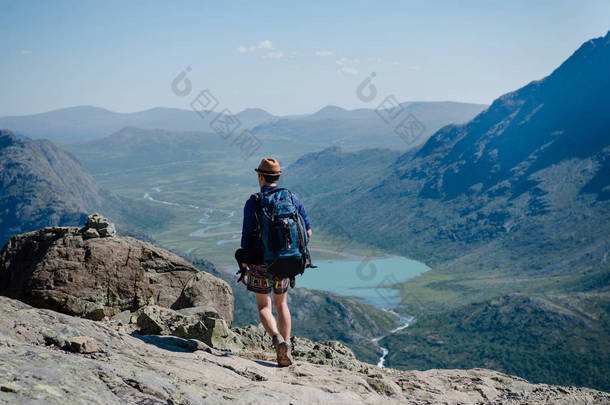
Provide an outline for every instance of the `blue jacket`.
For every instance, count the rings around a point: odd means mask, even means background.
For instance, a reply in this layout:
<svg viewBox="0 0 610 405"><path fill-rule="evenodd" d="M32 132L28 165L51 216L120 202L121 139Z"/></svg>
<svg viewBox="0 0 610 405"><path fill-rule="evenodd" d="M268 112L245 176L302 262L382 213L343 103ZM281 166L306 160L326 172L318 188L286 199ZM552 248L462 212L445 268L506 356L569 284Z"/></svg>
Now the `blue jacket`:
<svg viewBox="0 0 610 405"><path fill-rule="evenodd" d="M258 247L258 238L256 233L257 227L255 212L256 212L256 202L254 198L250 197L245 204L244 208L242 232L241 243L242 248L250 249ZM307 230L311 229L311 226L304 208L302 204L295 195L294 198L295 204L304 221ZM263 186L260 190L262 193L276 188L278 186Z"/></svg>

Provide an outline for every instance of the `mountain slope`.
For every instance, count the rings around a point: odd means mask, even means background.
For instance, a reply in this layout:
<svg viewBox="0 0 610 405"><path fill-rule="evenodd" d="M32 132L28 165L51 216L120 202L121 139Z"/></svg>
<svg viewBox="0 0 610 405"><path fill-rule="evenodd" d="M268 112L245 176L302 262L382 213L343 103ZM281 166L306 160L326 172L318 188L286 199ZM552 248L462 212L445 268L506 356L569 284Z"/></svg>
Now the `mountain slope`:
<svg viewBox="0 0 610 405"><path fill-rule="evenodd" d="M377 159L375 169L370 171L362 159L353 159L354 154L333 148L303 157L287 170L290 175L288 187L298 188L315 224L339 224L353 239L426 262L432 269L416 278L395 286L402 289L402 310L419 315L411 336L409 328L383 341L389 351L389 363L404 368L455 367L495 367L543 382L589 384L608 390L607 318L610 311L610 260L610 175L610 97L610 32L604 37L588 41L548 77L499 98L486 110L465 125L450 125L439 130L423 145L394 159ZM550 294L575 303L584 318L597 319L584 324L564 319L562 309L539 311L540 294ZM496 306L492 300L517 293L532 297L532 301L507 300ZM530 311L540 315L539 322L519 331L515 325L526 325ZM466 328L464 321L474 311L481 311L477 322ZM557 337L554 346L534 339L535 335ZM447 344L438 344L424 336L438 336ZM521 347L521 338L531 340L533 346ZM496 323L505 315L511 318L507 323ZM330 225L326 229L332 233L337 227ZM577 361L580 352L587 355Z"/></svg>
<svg viewBox="0 0 610 405"><path fill-rule="evenodd" d="M607 93L610 86L610 35L586 43L549 76L499 98L483 113L466 125L446 128L420 149L410 163L396 166L402 177L411 179L423 176L429 176L419 196L424 197L451 199L467 192L469 187L481 184L481 192L487 191L510 177L508 194L514 199L522 192L533 189L537 185L528 178L531 174L565 160L589 158L594 157L597 161L607 155L605 150L610 144L610 100ZM600 184L591 191L597 194L610 183L607 177L608 183Z"/></svg>
<svg viewBox="0 0 610 405"><path fill-rule="evenodd" d="M478 302L441 314L424 316L412 326L382 340L381 344L391 348L387 361L388 367L415 369L442 368L471 368L475 367L499 369L535 382L552 381L556 383L590 387L606 391L610 390L610 379L606 369L610 363L610 324L608 317L608 297L595 294L580 294L560 296L537 296L511 295L488 301Z"/></svg>
<svg viewBox="0 0 610 405"><path fill-rule="evenodd" d="M173 216L166 208L139 201L133 201L107 191L101 190L75 157L47 140L19 139L9 131L3 130L0 133L0 225L0 246L11 236L46 226L60 225L82 225L86 219L87 213L99 210L123 226L121 230L134 235L143 236L134 228L146 230L147 226L159 226Z"/></svg>
<svg viewBox="0 0 610 405"><path fill-rule="evenodd" d="M197 160L203 161L218 154L223 149L227 149L228 142L214 133L168 131L160 129L143 129L132 127L126 127L108 136L90 141L64 145L64 147L79 158L83 163L89 172L95 175L102 172L122 170L174 162Z"/></svg>
<svg viewBox="0 0 610 405"><path fill-rule="evenodd" d="M86 173L74 158L48 141L36 141L18 138L10 132L2 130L0 134L0 224L0 245L4 243L12 234L44 226L83 222L88 208L99 206L102 200L97 186L90 175Z"/></svg>

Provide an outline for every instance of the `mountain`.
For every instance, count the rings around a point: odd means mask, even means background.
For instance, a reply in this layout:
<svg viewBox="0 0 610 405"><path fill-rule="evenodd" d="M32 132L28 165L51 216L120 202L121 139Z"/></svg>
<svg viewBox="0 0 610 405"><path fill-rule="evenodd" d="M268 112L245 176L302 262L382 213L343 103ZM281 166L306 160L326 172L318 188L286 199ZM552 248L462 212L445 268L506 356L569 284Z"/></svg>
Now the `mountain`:
<svg viewBox="0 0 610 405"><path fill-rule="evenodd" d="M92 106L77 106L33 115L0 117L0 128L6 128L31 138L45 138L67 143L89 141L106 137L128 127L150 130L163 130L171 132L193 132L214 133L212 122L218 115L218 111L203 111L199 114L191 110L171 108L156 108L134 113L119 113ZM335 106L328 106L313 114L279 118L259 108L248 108L234 115L241 122L238 131L247 128L253 129L254 133L263 138L271 137L281 139L286 136L318 143L317 147L331 143L354 147L373 146L383 146L403 149L412 145L405 145L394 131L394 127L389 125L372 109L345 110ZM486 105L451 102L412 102L402 104L404 115L413 114L425 127L420 139L416 144L420 143L437 129L446 124L465 122L484 109Z"/></svg>
<svg viewBox="0 0 610 405"><path fill-rule="evenodd" d="M0 135L0 218L0 244L2 244L13 234L43 226L83 222L87 209L101 205L102 198L99 189L90 175L85 172L77 160L47 140L19 139L9 131L1 130Z"/></svg>
<svg viewBox="0 0 610 405"><path fill-rule="evenodd" d="M173 216L165 208L148 204L143 201L133 201L99 188L91 176L74 156L58 147L48 140L35 140L19 138L9 131L1 130L0 135L0 229L0 246L14 234L30 231L45 226L80 225L85 221L87 212L100 210L121 224L123 232L142 235L137 229L145 229L146 224L159 226Z"/></svg>
<svg viewBox="0 0 610 405"><path fill-rule="evenodd" d="M444 126L424 144L397 157L362 150L357 153L334 148L305 156L287 169L286 186L299 190L313 222L331 234L339 223L349 238L426 262L432 269L419 277L394 286L402 288L402 310L418 314L420 328L410 338L409 329L386 339L390 362L403 368L448 367L483 367L493 360L500 370L519 370L521 376L536 381L581 383L592 380L595 387L608 390L607 333L610 279L610 168L610 75L610 31L606 36L588 41L547 77L498 98L491 106L466 124ZM539 312L539 302L548 302L548 293L573 304L581 318L575 323L546 321L523 330L507 327L527 323L526 313ZM581 373L571 373L577 352L588 358L597 356L602 360ZM555 336L557 344L548 346L542 341L519 352L520 334L534 342L533 336ZM474 326L466 329L461 319L474 309L463 306L475 303L485 313ZM493 299L518 293L532 298L524 308L514 304L520 300L509 299L492 306ZM550 304L545 306L544 316L551 320L564 318L566 310ZM506 324L492 323L505 313L516 316ZM583 336L564 332L584 322ZM444 344L436 344L434 338L421 344L421 336L440 336ZM363 157L376 154L372 171ZM560 356L565 347L580 348L576 352L569 350ZM511 364L523 354L523 364ZM424 351L420 356L404 347Z"/></svg>
<svg viewBox="0 0 610 405"><path fill-rule="evenodd" d="M236 114L236 116L242 123L245 127L252 128L259 125L270 122L278 118L264 110L259 108L247 108Z"/></svg>
<svg viewBox="0 0 610 405"><path fill-rule="evenodd" d="M311 120L330 119L348 118L350 115L349 111L340 107L332 105L329 105L324 107L318 111L306 117ZM369 109L364 111L370 111Z"/></svg>
<svg viewBox="0 0 610 405"><path fill-rule="evenodd" d="M304 116L280 118L274 121L255 127L253 131L258 136L262 138L280 138L305 139L322 147L334 145L344 147L351 150L367 147L383 147L404 150L422 143L439 128L451 123L460 123L468 121L487 107L486 105L454 102L408 102L400 105L400 115L396 118L396 122L389 120L383 111L378 111L374 109L363 109L348 110L335 106L327 106L313 114ZM398 124L408 117L414 117L421 127L413 137L405 142L396 131Z"/></svg>
<svg viewBox="0 0 610 405"><path fill-rule="evenodd" d="M136 127L144 129L161 129L177 131L209 131L209 124L219 112L211 112L205 111L200 115L191 110L161 107L133 113L119 113L92 106L76 106L32 115L0 117L0 128L7 128L32 138L46 138L66 142L79 142L103 137L116 132L125 127ZM240 120L244 128L253 127L275 119L272 115L260 109L247 109L234 115Z"/></svg>

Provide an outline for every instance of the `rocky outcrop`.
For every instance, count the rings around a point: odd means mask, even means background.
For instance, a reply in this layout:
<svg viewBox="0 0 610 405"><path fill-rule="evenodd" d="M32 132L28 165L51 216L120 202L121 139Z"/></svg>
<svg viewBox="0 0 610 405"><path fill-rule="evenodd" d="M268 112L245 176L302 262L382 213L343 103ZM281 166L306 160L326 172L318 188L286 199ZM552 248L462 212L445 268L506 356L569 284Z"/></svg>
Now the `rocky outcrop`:
<svg viewBox="0 0 610 405"><path fill-rule="evenodd" d="M313 364L298 357L292 366L278 369L270 352L245 350L239 355L218 352L197 341L168 336L131 336L118 332L103 323L70 316L46 309L36 309L10 298L0 297L0 403L21 404L182 404L237 403L268 404L272 403L343 404L367 403L452 404L474 403L487 404L604 404L610 402L610 394L584 388L564 387L530 383L522 379L483 369L461 370L398 371L378 368L362 363L362 369L355 370L322 364ZM331 344L314 348L315 343L297 340L294 352L314 351L326 357L325 347L329 348L329 356L340 356L344 348ZM259 328L251 327L241 337L250 334L255 346Z"/></svg>
<svg viewBox="0 0 610 405"><path fill-rule="evenodd" d="M261 325L229 328L224 320L215 312L207 307L199 307L187 308L175 311L167 308L156 306L145 306L134 312L124 311L110 318L105 318L103 322L118 332L137 335L153 335L172 336L188 339L194 339L204 343L208 347L222 351L254 358L268 358L273 361L273 350L271 339ZM291 343L293 348L292 353L294 358L316 364L325 364L356 371L365 368L369 365L357 360L353 352L341 342L334 340L319 342L292 336Z"/></svg>
<svg viewBox="0 0 610 405"><path fill-rule="evenodd" d="M0 253L0 294L21 300L36 307L51 309L68 314L98 320L115 315L126 310L134 311L146 305L156 305L167 308L179 309L196 306L204 306L215 312L230 326L233 318L233 295L227 283L207 273L201 271L185 260L165 250L135 239L116 235L114 228L105 218L95 214L90 216L84 228L70 227L51 227L11 237Z"/></svg>
<svg viewBox="0 0 610 405"><path fill-rule="evenodd" d="M97 213L95 213L88 216L83 232L86 236L88 232L95 237L108 237L115 236L116 232L115 225L111 223L108 219Z"/></svg>
<svg viewBox="0 0 610 405"><path fill-rule="evenodd" d="M187 308L176 311L158 306L145 306L135 313L135 324L132 324L133 332L144 335L169 335L189 339L196 339L205 343L212 348L226 351L239 352L243 347L241 341L231 330L224 319L214 310L207 307L199 307Z"/></svg>

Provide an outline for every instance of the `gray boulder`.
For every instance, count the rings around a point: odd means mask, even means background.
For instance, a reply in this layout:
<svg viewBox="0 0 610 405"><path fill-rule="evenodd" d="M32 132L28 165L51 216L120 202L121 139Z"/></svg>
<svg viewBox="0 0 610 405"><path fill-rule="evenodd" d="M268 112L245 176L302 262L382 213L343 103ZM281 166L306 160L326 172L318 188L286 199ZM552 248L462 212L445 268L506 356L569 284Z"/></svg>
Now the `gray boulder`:
<svg viewBox="0 0 610 405"><path fill-rule="evenodd" d="M225 320L221 318L217 312L207 307L197 307L179 311L157 306L145 306L138 311L136 324L138 328L134 332L146 335L170 335L188 339L197 339L216 349L235 352L240 351L244 346L237 335L229 329Z"/></svg>
<svg viewBox="0 0 610 405"><path fill-rule="evenodd" d="M40 230L11 237L0 253L0 295L12 297L37 307L51 309L68 314L98 320L115 315L126 310L134 311L147 304L178 309L202 305L212 309L230 325L233 319L233 296L230 286L222 280L200 270L179 256L145 242L124 236L86 238L78 227L48 227ZM102 219L91 215L92 224L101 223Z"/></svg>

